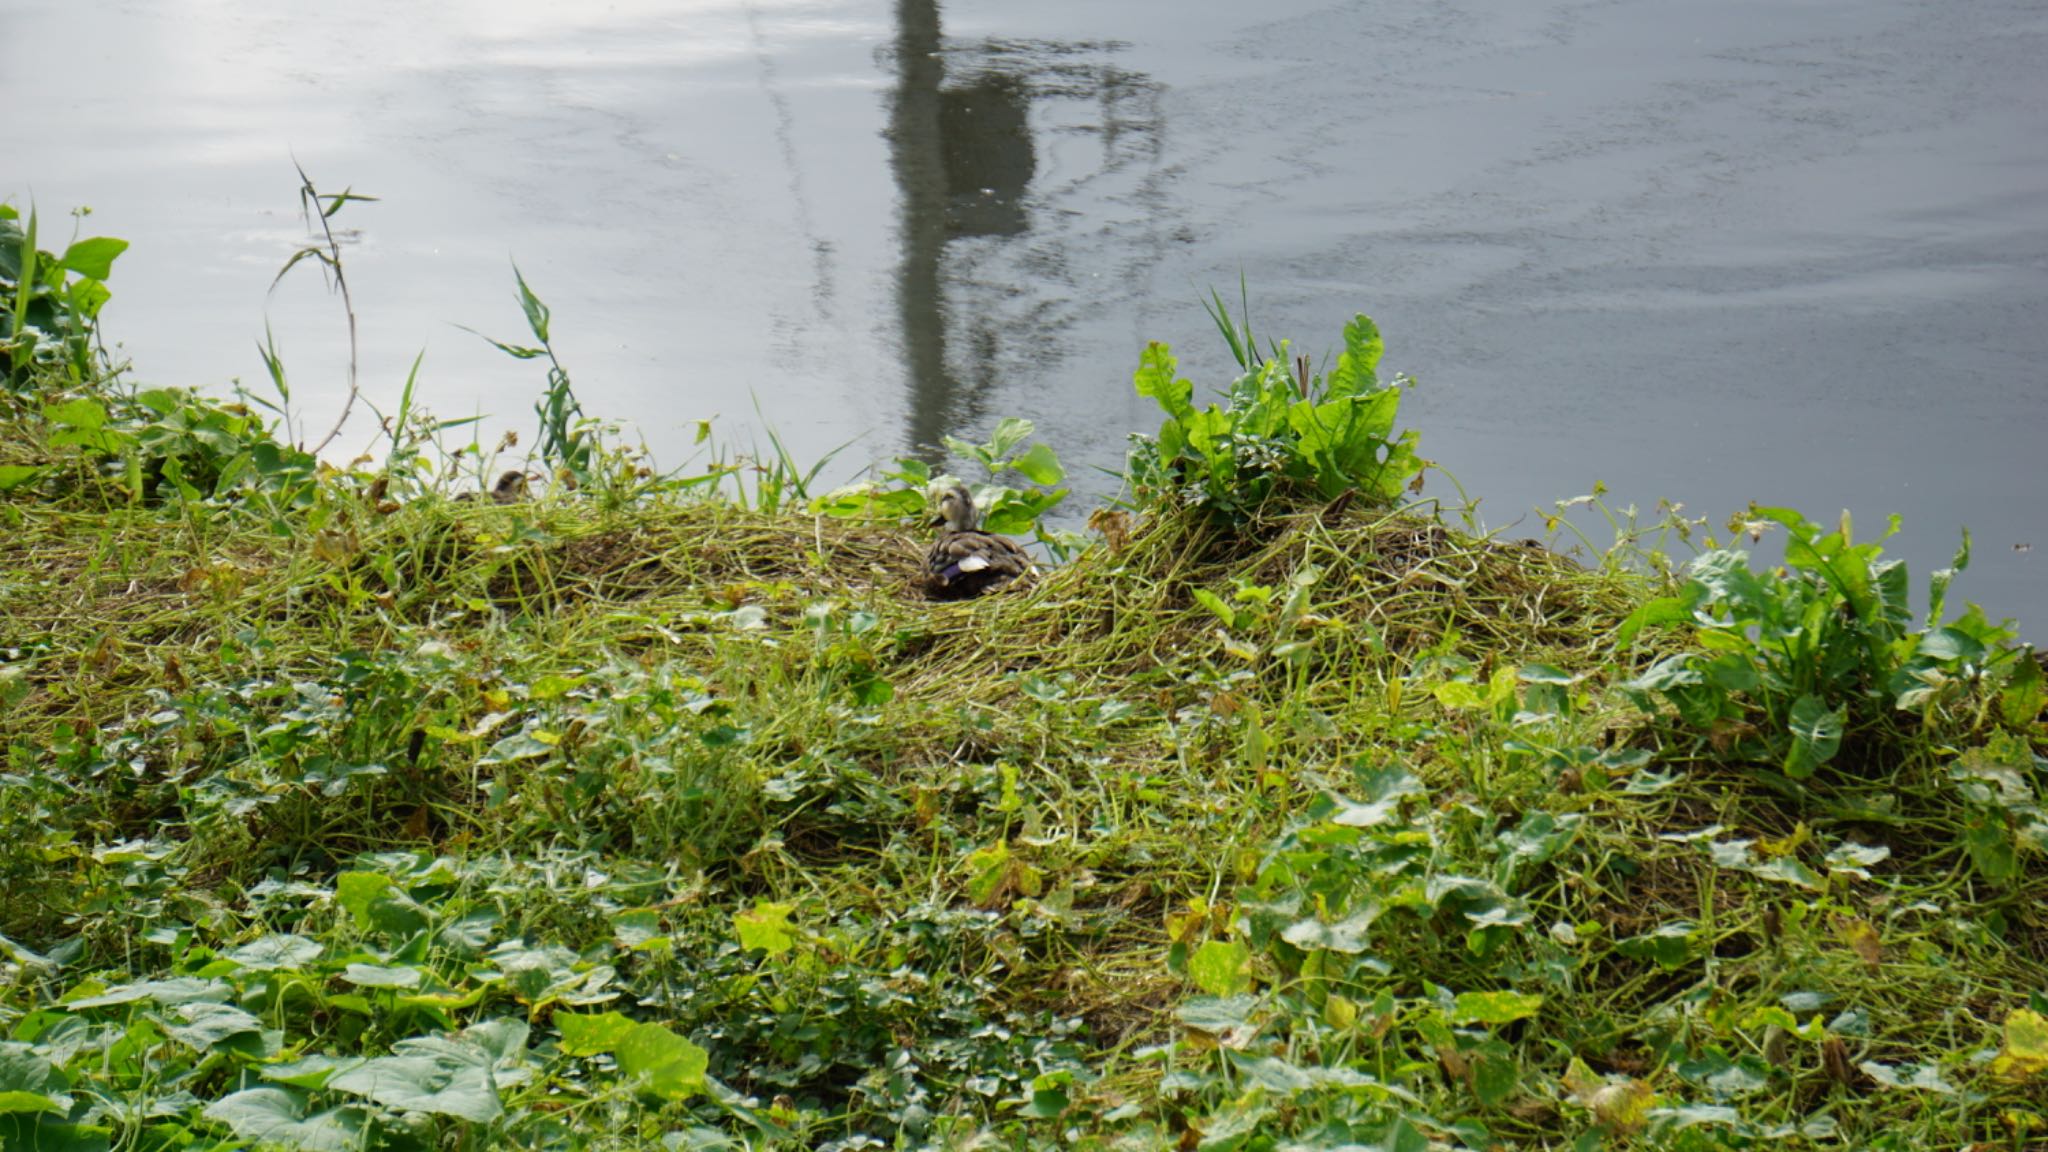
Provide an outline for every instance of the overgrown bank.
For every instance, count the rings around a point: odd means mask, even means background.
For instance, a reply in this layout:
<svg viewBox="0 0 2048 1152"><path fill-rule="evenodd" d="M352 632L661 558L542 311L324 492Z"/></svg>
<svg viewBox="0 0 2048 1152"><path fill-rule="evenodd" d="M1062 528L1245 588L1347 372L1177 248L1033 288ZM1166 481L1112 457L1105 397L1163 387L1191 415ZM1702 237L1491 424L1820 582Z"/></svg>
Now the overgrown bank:
<svg viewBox="0 0 2048 1152"><path fill-rule="evenodd" d="M566 434L531 501L455 500L428 432L401 416L376 460L325 470L244 409L173 392L132 393L95 358L26 356L15 325L0 463L0 743L0 1147L783 1147L1116 1145L1189 1148L2024 1147L2048 1134L2048 879L2039 664L1981 614L1906 616L1904 574L1849 531L1761 511L1791 542L1783 573L1713 548L1669 581L1479 538L1396 502L1419 465L1363 320L1328 374L1257 346L1218 310L1245 372L1207 406L1156 347L1136 377L1165 422L1133 455L1132 502L1033 584L958 605L918 597L920 471L809 501L794 468L662 478ZM984 493L1026 531L1054 498L1058 466L1017 425L960 456L1028 483ZM92 279L51 253L63 294Z"/></svg>

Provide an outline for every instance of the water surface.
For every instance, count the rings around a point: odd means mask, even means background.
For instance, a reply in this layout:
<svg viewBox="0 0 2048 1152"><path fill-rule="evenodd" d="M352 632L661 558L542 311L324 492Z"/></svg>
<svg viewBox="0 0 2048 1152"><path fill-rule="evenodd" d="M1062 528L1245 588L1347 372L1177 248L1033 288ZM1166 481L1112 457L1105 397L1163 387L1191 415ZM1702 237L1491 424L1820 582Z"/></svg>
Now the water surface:
<svg viewBox="0 0 2048 1152"><path fill-rule="evenodd" d="M339 407L343 358L339 313L308 273L265 295L276 267L301 241L292 157L323 183L384 198L346 210L367 397L389 406L416 352L434 410L524 425L541 377L452 326L522 336L508 265L514 258L554 309L557 344L589 411L628 420L669 464L688 459L696 420L717 415L728 442L758 435L757 406L799 454L867 462L1026 414L1075 466L1117 464L1126 433L1154 422L1127 382L1145 340L1172 340L1199 379L1221 381L1226 365L1197 297L1248 280L1260 329L1326 349L1352 311L1372 312L1389 335L1387 366L1422 378L1405 414L1497 527L1605 481L1618 503L1672 499L1718 520L1753 500L1907 522L1897 546L1922 580L1971 525L1977 561L1957 590L2038 630L2048 613L2048 542L2038 454L2048 426L2048 68L2048 11L2036 3L1885 0L1269 3L733 2L367 1L319 8L229 0L92 3L7 0L0 96L14 110L6 194L53 211L91 204L89 228L137 242L117 267L108 324L147 381L218 386L263 378L254 347L268 309L315 436Z"/></svg>

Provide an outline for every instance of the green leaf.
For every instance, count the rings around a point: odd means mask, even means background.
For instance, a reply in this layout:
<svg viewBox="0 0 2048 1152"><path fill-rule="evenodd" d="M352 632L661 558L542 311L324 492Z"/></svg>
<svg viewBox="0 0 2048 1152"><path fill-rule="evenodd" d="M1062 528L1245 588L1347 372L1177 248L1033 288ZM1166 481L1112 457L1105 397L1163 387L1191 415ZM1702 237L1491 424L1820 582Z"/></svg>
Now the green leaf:
<svg viewBox="0 0 2048 1152"><path fill-rule="evenodd" d="M227 958L247 969L257 971L283 970L299 971L319 960L323 953L322 946L317 942L302 936L287 934L269 934L227 952Z"/></svg>
<svg viewBox="0 0 2048 1152"><path fill-rule="evenodd" d="M166 1022L166 1031L173 1038L200 1052L209 1052L230 1038L262 1032L262 1023L258 1018L233 1005L205 1002L182 1005L177 1011L178 1022Z"/></svg>
<svg viewBox="0 0 2048 1152"><path fill-rule="evenodd" d="M480 1053L468 1060L443 1052L380 1056L336 1075L326 1083L327 1089L361 1096L388 1107L407 1111L451 1116L484 1124L503 1114L489 1060Z"/></svg>
<svg viewBox="0 0 2048 1152"><path fill-rule="evenodd" d="M1191 594L1195 600L1218 618L1226 628L1235 628L1236 612L1222 598L1207 589L1191 589Z"/></svg>
<svg viewBox="0 0 2048 1152"><path fill-rule="evenodd" d="M1434 686L1431 692L1443 707L1454 710L1480 709L1487 706L1487 699L1474 684L1463 681L1449 681Z"/></svg>
<svg viewBox="0 0 2048 1152"><path fill-rule="evenodd" d="M2042 667L2031 652L2024 652L2016 662L2014 670L1999 695L1999 707L2002 718L2012 727L2024 729L2032 725L2048 702L2048 677L2044 677Z"/></svg>
<svg viewBox="0 0 2048 1152"><path fill-rule="evenodd" d="M644 1023L633 1026L618 1043L615 1053L620 1071L650 1094L666 1100L682 1100L704 1091L709 1055L702 1047L658 1024Z"/></svg>
<svg viewBox="0 0 2048 1152"><path fill-rule="evenodd" d="M986 446L988 460L999 460L1009 457L1016 447L1035 431L1035 422L1017 417L1005 417L999 421Z"/></svg>
<svg viewBox="0 0 2048 1152"><path fill-rule="evenodd" d="M1946 664L1963 663L1972 663L1982 660L1986 650L1984 645L1973 637L1953 627L1943 627L1922 636L1917 649L1920 654Z"/></svg>
<svg viewBox="0 0 2048 1152"><path fill-rule="evenodd" d="M425 927L425 919L414 902L394 885L388 876L367 872L344 872L336 878L336 903L351 913L359 930L378 929L395 934L409 934Z"/></svg>
<svg viewBox="0 0 2048 1152"><path fill-rule="evenodd" d="M1175 1012L1177 1019L1186 1027L1210 1034L1220 1036L1247 1026L1258 1003L1257 998L1247 995L1228 997L1197 996L1189 998Z"/></svg>
<svg viewBox="0 0 2048 1152"><path fill-rule="evenodd" d="M368 1114L358 1106L346 1106L308 1114L305 1094L284 1088L263 1086L241 1090L208 1106L202 1115L229 1128L239 1137L254 1142L310 1152L352 1152L367 1145Z"/></svg>
<svg viewBox="0 0 2048 1152"><path fill-rule="evenodd" d="M1296 921L1283 929L1281 935L1286 942L1304 950L1323 950L1350 955L1362 953L1368 946L1368 931L1383 910L1377 903L1369 903L1336 923L1328 923L1313 917Z"/></svg>
<svg viewBox="0 0 2048 1152"><path fill-rule="evenodd" d="M190 977L179 977L170 979L111 986L88 996L61 1001L66 1008L81 1009L112 1006L147 1000L166 1006L174 1006L200 1001L224 1001L233 994L232 988L223 981Z"/></svg>
<svg viewBox="0 0 2048 1152"><path fill-rule="evenodd" d="M391 966L360 963L349 963L340 975L343 980L360 987L395 988L414 988L420 985L423 976L418 968L401 965Z"/></svg>
<svg viewBox="0 0 2048 1152"><path fill-rule="evenodd" d="M1679 921L1663 924L1649 933L1616 941L1615 950L1626 957L1653 962L1666 971L1675 971L1688 963L1692 955L1692 935L1695 928L1690 922Z"/></svg>
<svg viewBox="0 0 2048 1152"><path fill-rule="evenodd" d="M1882 1086L1898 1090L1916 1090L1927 1091L1946 1096L1957 1095L1957 1089L1942 1078L1937 1063L1911 1063L1893 1066L1866 1060L1857 1066Z"/></svg>
<svg viewBox="0 0 2048 1152"><path fill-rule="evenodd" d="M0 466L0 493L11 491L37 479L46 473L47 469L38 466L9 464Z"/></svg>
<svg viewBox="0 0 2048 1152"><path fill-rule="evenodd" d="M104 281L110 277L112 261L129 247L128 241L112 238L96 237L77 241L70 245L59 261L61 266L89 279Z"/></svg>
<svg viewBox="0 0 2048 1152"><path fill-rule="evenodd" d="M1329 399L1369 393L1378 388L1376 368L1383 351L1383 340L1375 323L1366 315L1357 313L1344 330L1345 351L1341 353L1328 381L1327 394Z"/></svg>
<svg viewBox="0 0 2048 1152"><path fill-rule="evenodd" d="M2020 863L2012 835L2001 815L1988 809L1972 807L1965 810L1964 825L1964 844L1976 869L1989 880L2011 880L2020 873Z"/></svg>
<svg viewBox="0 0 2048 1152"><path fill-rule="evenodd" d="M1508 1023L1535 1015L1543 1004L1543 996L1509 991L1459 993L1455 999L1452 1014L1452 1022L1459 1024L1477 1023L1495 1025Z"/></svg>
<svg viewBox="0 0 2048 1152"><path fill-rule="evenodd" d="M44 419L56 424L83 431L97 430L105 426L108 420L108 413L104 406L90 399L78 398L58 404L44 406L42 413Z"/></svg>
<svg viewBox="0 0 2048 1152"><path fill-rule="evenodd" d="M543 346L549 343L550 312L547 306L532 292L515 262L514 268L521 306L533 335Z"/></svg>
<svg viewBox="0 0 2048 1152"><path fill-rule="evenodd" d="M1519 1066L1512 1053L1504 1045L1495 1040L1490 1046L1499 1050L1481 1052L1473 1060L1470 1068L1471 1084L1474 1094L1482 1105L1490 1108L1499 1107L1512 1097L1519 1084Z"/></svg>
<svg viewBox="0 0 2048 1152"><path fill-rule="evenodd" d="M1036 443L1025 454L1012 460L1010 466L1036 484L1048 487L1061 483L1065 474L1053 449L1043 443Z"/></svg>
<svg viewBox="0 0 2048 1152"><path fill-rule="evenodd" d="M1200 989L1213 996L1226 997L1241 995L1251 991L1252 984L1250 948L1242 941L1229 941L1208 940L1188 960L1189 976Z"/></svg>
<svg viewBox="0 0 2048 1152"><path fill-rule="evenodd" d="M615 1051L637 1024L617 1011L598 1014L582 1014L559 1012L552 1017L561 1034L560 1050L566 1055L586 1056Z"/></svg>
<svg viewBox="0 0 2048 1152"><path fill-rule="evenodd" d="M19 235L15 265L17 282L15 300L12 310L10 339L17 343L21 340L37 278L37 255L38 214L32 204L27 226Z"/></svg>
<svg viewBox="0 0 2048 1152"><path fill-rule="evenodd" d="M1177 375L1177 364L1168 345L1152 341L1141 354L1140 365L1134 376L1134 384L1138 395L1153 398L1169 416L1183 420L1192 413L1192 383ZM1166 435L1162 432L1162 444Z"/></svg>
<svg viewBox="0 0 2048 1152"><path fill-rule="evenodd" d="M1795 779L1803 779L1811 775L1818 766L1831 760L1839 749L1846 717L1846 708L1829 709L1823 700L1810 694L1800 697L1793 705L1789 718L1789 726L1793 741L1785 763L1787 775Z"/></svg>
<svg viewBox="0 0 2048 1152"><path fill-rule="evenodd" d="M753 910L737 912L734 917L735 933L742 948L748 950L760 949L772 958L791 950L798 937L790 925L790 917L794 909L794 905L764 902L759 902Z"/></svg>
<svg viewBox="0 0 2048 1152"><path fill-rule="evenodd" d="M313 1053L292 1061L259 1066L258 1072L264 1079L293 1087L312 1090L322 1088L328 1079L341 1070L352 1068L363 1062L361 1058L337 1058Z"/></svg>
<svg viewBox="0 0 2048 1152"><path fill-rule="evenodd" d="M1794 856L1781 856L1747 866L1743 870L1762 878L1798 886L1815 891L1822 891L1826 887L1821 877Z"/></svg>
<svg viewBox="0 0 2048 1152"><path fill-rule="evenodd" d="M69 1094L70 1080L60 1069L25 1044L0 1041L0 1113L29 1113L46 1112L61 1116L68 1115L74 1102Z"/></svg>

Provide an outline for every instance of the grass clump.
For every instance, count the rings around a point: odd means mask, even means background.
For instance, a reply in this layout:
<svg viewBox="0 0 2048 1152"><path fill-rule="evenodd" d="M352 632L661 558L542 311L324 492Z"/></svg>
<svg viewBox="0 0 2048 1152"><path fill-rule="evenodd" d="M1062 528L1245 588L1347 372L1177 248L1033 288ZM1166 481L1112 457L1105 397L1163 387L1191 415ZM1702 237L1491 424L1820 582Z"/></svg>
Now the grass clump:
<svg viewBox="0 0 2048 1152"><path fill-rule="evenodd" d="M1672 582L1480 537L1398 497L1420 466L1376 378L1377 334L1361 319L1331 380L1234 340L1244 377L1199 411L1158 348L1144 362L1167 427L1135 449L1132 502L1099 513L1069 559L1013 593L946 605L917 597L921 471L811 499L786 458L665 478L600 445L554 361L542 416L580 456L524 501L456 500L431 454L439 426L406 406L382 461L321 468L243 407L39 367L10 392L0 517L0 1147L898 1147L1473 1148L2024 1147L2048 1128L2048 930L2038 665L1980 615L1913 625L1877 548L1776 516L1805 546L1776 574L1712 549ZM1017 421L966 457L1034 484L992 493L1024 529L1057 498L1058 461Z"/></svg>

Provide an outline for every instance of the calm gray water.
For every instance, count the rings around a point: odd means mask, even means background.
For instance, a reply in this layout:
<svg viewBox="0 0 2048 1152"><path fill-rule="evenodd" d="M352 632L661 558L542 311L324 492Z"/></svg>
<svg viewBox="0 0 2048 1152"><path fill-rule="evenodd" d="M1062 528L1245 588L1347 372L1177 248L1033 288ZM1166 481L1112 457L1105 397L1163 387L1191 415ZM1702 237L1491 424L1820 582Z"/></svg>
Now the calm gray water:
<svg viewBox="0 0 2048 1152"><path fill-rule="evenodd" d="M253 344L269 311L315 435L341 398L340 317L308 269L267 298L271 275L302 237L292 156L321 182L383 197L347 210L367 395L388 405L422 347L424 393L443 417L482 412L523 428L540 378L452 325L522 339L510 259L554 308L557 343L589 411L630 421L667 464L684 461L699 417L744 447L764 414L802 457L854 440L841 459L865 463L1014 414L1032 416L1072 466L1117 464L1126 432L1154 424L1128 383L1144 341L1169 339L1199 380L1222 381L1227 363L1197 298L1247 279L1260 329L1322 351L1354 310L1373 313L1389 336L1387 365L1421 377L1404 413L1498 527L1604 480L1618 503L1674 499L1719 521L1751 500L1795 505L1822 519L1850 507L1867 531L1900 512L1917 586L1972 527L1977 560L1956 591L2039 631L2048 620L2048 521L2039 462L2048 409L2048 10L2036 0L1638 0L999 2L368 0L319 7L238 0L0 0L0 104L13 110L3 194L53 213L87 203L90 229L137 242L116 268L108 324L150 382L213 385L264 378Z"/></svg>

